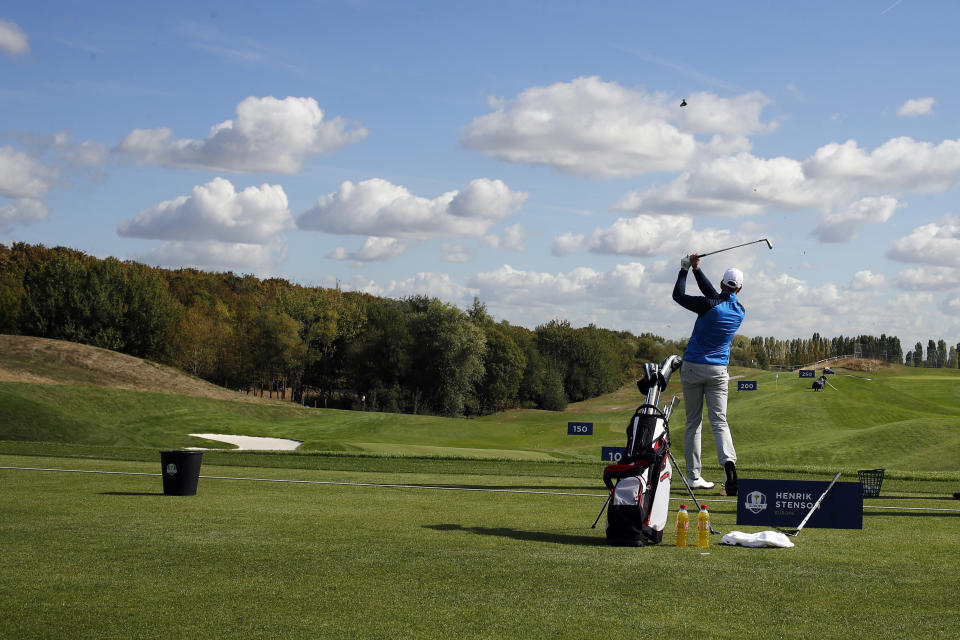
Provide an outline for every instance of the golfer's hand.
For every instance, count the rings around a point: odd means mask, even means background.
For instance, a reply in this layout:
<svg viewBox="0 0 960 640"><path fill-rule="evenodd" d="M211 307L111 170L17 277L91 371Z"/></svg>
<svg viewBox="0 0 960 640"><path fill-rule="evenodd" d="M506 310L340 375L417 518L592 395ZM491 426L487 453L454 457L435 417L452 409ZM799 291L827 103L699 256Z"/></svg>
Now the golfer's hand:
<svg viewBox="0 0 960 640"><path fill-rule="evenodd" d="M691 258L689 255L681 258L680 265L682 270L688 270L691 265Z"/></svg>
<svg viewBox="0 0 960 640"><path fill-rule="evenodd" d="M689 257L690 263L693 269L698 270L699 268L700 256L696 254L691 254Z"/></svg>

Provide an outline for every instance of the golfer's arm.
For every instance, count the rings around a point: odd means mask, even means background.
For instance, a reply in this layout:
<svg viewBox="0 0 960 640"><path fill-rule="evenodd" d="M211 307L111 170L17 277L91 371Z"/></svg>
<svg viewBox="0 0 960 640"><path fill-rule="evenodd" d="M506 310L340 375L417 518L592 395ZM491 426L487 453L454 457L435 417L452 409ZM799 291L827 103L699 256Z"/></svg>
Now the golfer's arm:
<svg viewBox="0 0 960 640"><path fill-rule="evenodd" d="M681 269L672 294L672 299L683 307L700 315L710 310L711 306L704 297L687 295L685 291L687 271Z"/></svg>
<svg viewBox="0 0 960 640"><path fill-rule="evenodd" d="M708 279L700 269L694 269L693 272L699 288L703 295L709 297L718 297L719 294Z"/></svg>

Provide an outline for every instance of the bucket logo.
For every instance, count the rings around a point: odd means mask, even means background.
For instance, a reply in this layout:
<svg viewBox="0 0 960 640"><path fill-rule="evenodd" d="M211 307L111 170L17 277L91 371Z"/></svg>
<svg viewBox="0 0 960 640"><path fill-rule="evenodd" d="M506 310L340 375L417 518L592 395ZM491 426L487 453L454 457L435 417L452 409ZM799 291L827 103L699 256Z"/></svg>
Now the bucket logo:
<svg viewBox="0 0 960 640"><path fill-rule="evenodd" d="M767 500L764 494L758 491L753 491L746 496L745 503L745 507L754 514L758 514L759 513L767 508Z"/></svg>
<svg viewBox="0 0 960 640"><path fill-rule="evenodd" d="M169 475L174 475L178 472L177 466L173 463L169 463L166 467L166 473Z"/></svg>

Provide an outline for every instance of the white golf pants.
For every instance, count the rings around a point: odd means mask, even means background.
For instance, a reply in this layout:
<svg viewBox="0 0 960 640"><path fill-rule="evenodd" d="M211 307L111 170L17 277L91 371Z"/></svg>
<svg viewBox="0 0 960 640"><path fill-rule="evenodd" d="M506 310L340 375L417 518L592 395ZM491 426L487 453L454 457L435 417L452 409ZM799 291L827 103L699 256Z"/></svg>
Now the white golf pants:
<svg viewBox="0 0 960 640"><path fill-rule="evenodd" d="M709 420L713 433L718 457L721 467L728 461L736 462L736 454L726 416L729 376L727 366L683 362L681 370L681 378L686 416L686 427L684 439L684 449L687 477L692 481L700 477L702 468L701 453L701 431L704 400L706 402Z"/></svg>

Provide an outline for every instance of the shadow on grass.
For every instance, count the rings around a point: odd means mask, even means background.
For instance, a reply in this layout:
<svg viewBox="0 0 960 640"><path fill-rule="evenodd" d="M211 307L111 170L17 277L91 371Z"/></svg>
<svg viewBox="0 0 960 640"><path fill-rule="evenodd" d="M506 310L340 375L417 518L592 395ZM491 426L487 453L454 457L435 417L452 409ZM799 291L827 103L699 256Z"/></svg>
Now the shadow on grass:
<svg viewBox="0 0 960 640"><path fill-rule="evenodd" d="M466 527L456 524L437 524L435 525L424 525L425 528L441 531L462 531L475 534L509 538L517 540L532 542L546 542L558 544L584 546L607 546L605 538L596 536L553 533L538 531L521 530L503 527Z"/></svg>
<svg viewBox="0 0 960 640"><path fill-rule="evenodd" d="M125 492L112 491L108 492L101 492L100 495L125 496L162 496L166 495L162 492Z"/></svg>

